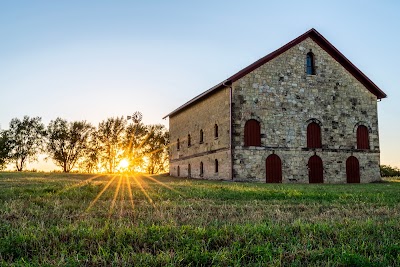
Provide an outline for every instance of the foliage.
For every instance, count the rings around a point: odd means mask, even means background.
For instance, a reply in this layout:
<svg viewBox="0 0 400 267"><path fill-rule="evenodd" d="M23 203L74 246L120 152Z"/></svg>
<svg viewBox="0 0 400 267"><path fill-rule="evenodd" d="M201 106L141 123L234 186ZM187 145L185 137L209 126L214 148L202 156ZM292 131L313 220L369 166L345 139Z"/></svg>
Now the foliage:
<svg viewBox="0 0 400 267"><path fill-rule="evenodd" d="M167 149L169 141L169 134L163 125L158 124L158 125L149 126L149 135L146 143L144 152L148 159L147 169L147 173L154 174L158 173L165 172L168 161L168 153Z"/></svg>
<svg viewBox="0 0 400 267"><path fill-rule="evenodd" d="M0 131L0 170L2 170L8 162L10 155L10 141L8 131L2 130L4 131Z"/></svg>
<svg viewBox="0 0 400 267"><path fill-rule="evenodd" d="M154 174L168 171L168 156L169 134L164 125L146 125L142 123L127 124L127 122L123 117L109 118L99 123L97 129L84 121L69 122L61 117L50 122L46 133L40 117L32 118L25 116L23 120L13 119L10 124L10 130L1 132L0 147L0 169L12 160L15 164L17 170L22 171L29 160L35 160L38 153L45 152L54 162L58 166L62 168L63 172L69 172L74 169L81 172L92 173L105 172L109 173L124 172L147 172ZM129 165L124 167L120 166L122 160L127 161Z"/></svg>
<svg viewBox="0 0 400 267"><path fill-rule="evenodd" d="M46 133L44 124L41 121L41 117L35 117L31 118L25 115L22 121L17 118L13 118L10 123L9 130L10 158L15 162L15 166L18 171L22 171L24 168L28 160L35 160L38 153L43 150L43 146L45 142Z"/></svg>
<svg viewBox="0 0 400 267"><path fill-rule="evenodd" d="M126 120L122 117L118 117L114 118L109 118L106 120L104 120L99 124L96 137L99 143L99 154L104 166L109 173L114 173L116 168L123 157L124 152L123 145L124 137L123 135L125 130Z"/></svg>
<svg viewBox="0 0 400 267"><path fill-rule="evenodd" d="M99 172L100 155L100 146L96 131L92 131L89 137L87 149L86 147L85 152L81 160L78 164L79 166L79 170L82 172L90 173Z"/></svg>
<svg viewBox="0 0 400 267"><path fill-rule="evenodd" d="M400 183L394 182L371 184L319 184L271 184L239 183L181 179L164 176L93 175L34 173L0 173L0 265L9 266L197 266L398 266L400 259L400 193Z"/></svg>
<svg viewBox="0 0 400 267"><path fill-rule="evenodd" d="M130 165L131 166L130 171L142 171L144 163L143 159L144 145L148 142L149 132L149 127L140 122L136 124L130 124L126 127L124 141L125 157L129 159Z"/></svg>
<svg viewBox="0 0 400 267"><path fill-rule="evenodd" d="M89 138L93 128L90 124L84 121L76 121L68 123L65 119L58 118L54 121L51 121L47 129L48 139L47 148L47 152L54 161L56 165L61 166L64 172L70 172L78 161L82 158L87 151Z"/></svg>
<svg viewBox="0 0 400 267"><path fill-rule="evenodd" d="M389 177L400 176L400 169L396 167L392 167L387 165L380 165L380 170L382 178L383 177Z"/></svg>

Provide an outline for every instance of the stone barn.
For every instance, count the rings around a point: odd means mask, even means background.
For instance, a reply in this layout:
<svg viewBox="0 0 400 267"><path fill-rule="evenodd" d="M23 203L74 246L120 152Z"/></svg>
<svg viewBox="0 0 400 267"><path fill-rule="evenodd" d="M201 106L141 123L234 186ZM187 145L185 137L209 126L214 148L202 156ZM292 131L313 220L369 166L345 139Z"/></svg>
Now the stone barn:
<svg viewBox="0 0 400 267"><path fill-rule="evenodd" d="M170 137L170 172L171 176L242 181L257 181L271 183L364 183L380 180L380 158L377 109L377 102L386 97L385 93L367 77L315 29L311 29L282 47L255 62L166 115L169 119Z"/></svg>

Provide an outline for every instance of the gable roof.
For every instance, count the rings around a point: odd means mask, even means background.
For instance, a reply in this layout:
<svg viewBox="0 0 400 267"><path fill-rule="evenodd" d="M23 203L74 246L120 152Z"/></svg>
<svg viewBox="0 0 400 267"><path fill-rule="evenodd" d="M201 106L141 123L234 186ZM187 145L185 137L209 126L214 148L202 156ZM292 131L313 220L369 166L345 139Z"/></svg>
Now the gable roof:
<svg viewBox="0 0 400 267"><path fill-rule="evenodd" d="M168 114L163 119L171 116L188 107L209 95L216 91L229 85L261 66L308 38L310 38L329 54L332 57L348 71L374 95L379 99L387 97L387 95L374 83L352 63L338 50L326 39L317 31L313 28L278 49L258 60L238 72L225 80L192 99Z"/></svg>

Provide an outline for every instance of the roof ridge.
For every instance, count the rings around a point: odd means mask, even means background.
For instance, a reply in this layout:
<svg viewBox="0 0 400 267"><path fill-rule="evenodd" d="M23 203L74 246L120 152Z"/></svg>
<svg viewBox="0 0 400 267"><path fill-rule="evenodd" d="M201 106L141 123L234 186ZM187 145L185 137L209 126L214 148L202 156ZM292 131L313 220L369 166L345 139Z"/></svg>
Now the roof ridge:
<svg viewBox="0 0 400 267"><path fill-rule="evenodd" d="M195 103L209 94L234 82L256 69L303 41L310 37L315 42L333 58L347 70L372 93L379 99L387 97L387 95L347 58L343 54L315 29L311 27L311 29L279 48L254 62L236 73L225 80L202 93L187 102L163 117L164 119Z"/></svg>

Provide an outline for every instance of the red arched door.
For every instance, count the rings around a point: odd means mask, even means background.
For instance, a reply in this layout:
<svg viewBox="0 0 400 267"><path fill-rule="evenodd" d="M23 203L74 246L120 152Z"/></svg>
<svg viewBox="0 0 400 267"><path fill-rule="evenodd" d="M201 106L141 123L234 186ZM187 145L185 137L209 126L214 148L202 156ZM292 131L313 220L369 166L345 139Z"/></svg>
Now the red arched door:
<svg viewBox="0 0 400 267"><path fill-rule="evenodd" d="M273 155L268 156L266 160L266 182L269 183L282 183L282 168L281 159L275 154L271 154Z"/></svg>
<svg viewBox="0 0 400 267"><path fill-rule="evenodd" d="M309 183L323 183L323 166L322 161L320 157L316 155L315 155L311 157L310 158L308 162L309 178Z"/></svg>
<svg viewBox="0 0 400 267"><path fill-rule="evenodd" d="M360 175L359 162L357 158L353 156L350 156L346 161L346 169L347 183L360 183Z"/></svg>

